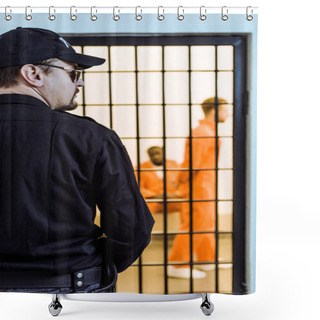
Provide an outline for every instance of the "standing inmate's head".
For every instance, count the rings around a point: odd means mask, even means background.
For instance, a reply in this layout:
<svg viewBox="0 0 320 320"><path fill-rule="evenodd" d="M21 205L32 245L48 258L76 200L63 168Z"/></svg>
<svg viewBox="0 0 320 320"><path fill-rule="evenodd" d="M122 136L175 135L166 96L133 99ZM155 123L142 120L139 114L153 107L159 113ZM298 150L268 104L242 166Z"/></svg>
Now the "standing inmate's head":
<svg viewBox="0 0 320 320"><path fill-rule="evenodd" d="M229 116L228 105L227 107L228 103L225 99L218 97L211 97L204 100L201 105L202 109L204 113L205 117L211 119L215 121L215 115L217 109L218 111L218 122L225 122L226 120Z"/></svg>

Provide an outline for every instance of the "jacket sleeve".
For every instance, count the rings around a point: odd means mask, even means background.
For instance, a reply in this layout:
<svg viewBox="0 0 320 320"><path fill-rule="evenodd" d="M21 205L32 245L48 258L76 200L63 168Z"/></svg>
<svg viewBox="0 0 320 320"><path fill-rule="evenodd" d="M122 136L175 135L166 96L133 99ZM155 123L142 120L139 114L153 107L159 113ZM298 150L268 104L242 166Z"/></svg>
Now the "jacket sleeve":
<svg viewBox="0 0 320 320"><path fill-rule="evenodd" d="M154 222L153 218L141 194L135 178L133 167L126 150L119 138L112 130L109 136L103 139L101 153L97 162L96 170L98 184L97 197L97 204L101 212L101 227L107 238L108 258L115 263L118 272L122 272L132 264L142 253L149 243L151 238L151 233Z"/></svg>

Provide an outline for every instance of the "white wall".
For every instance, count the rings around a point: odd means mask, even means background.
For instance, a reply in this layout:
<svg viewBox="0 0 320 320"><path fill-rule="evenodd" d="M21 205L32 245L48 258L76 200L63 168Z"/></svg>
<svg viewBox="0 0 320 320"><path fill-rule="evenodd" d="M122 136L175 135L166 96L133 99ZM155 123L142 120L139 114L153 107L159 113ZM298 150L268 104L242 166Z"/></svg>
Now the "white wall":
<svg viewBox="0 0 320 320"><path fill-rule="evenodd" d="M139 121L140 151L140 162L148 161L147 149L154 145L163 145L163 115L162 104L165 103L166 121L166 136L172 138L166 141L166 157L181 164L184 158L185 137L189 136L189 88L191 91L192 115L191 123L193 129L199 125L199 120L205 118L200 105L205 99L215 96L215 82L217 76L217 85L219 97L223 98L230 104L227 108L230 116L225 123L219 123L217 134L221 137L233 137L233 120L232 116L233 90L233 46L192 45L189 56L188 46L165 46L163 53L161 46L137 46L137 70L139 71L137 79L135 73L135 46L118 46L114 45L109 48L105 46L84 46L84 53L105 58L107 61L102 65L91 68L85 72L85 85L84 89L86 104L86 114L105 126L110 127L109 71L111 71L111 96L113 107L112 127L121 138L128 151L134 166L137 167L137 144L131 139L137 136L136 102L139 104ZM231 139L222 138L219 162L219 168L232 168L232 143ZM82 91L77 100L79 107L70 113L82 115ZM189 57L191 61L191 83L189 87ZM164 87L163 89L162 60L164 54ZM81 47L75 46L77 52L81 53ZM218 59L216 67L215 60L216 48ZM110 48L110 57L107 55ZM215 69L219 70L216 76ZM111 68L109 69L109 59ZM163 91L165 95L163 100Z"/></svg>

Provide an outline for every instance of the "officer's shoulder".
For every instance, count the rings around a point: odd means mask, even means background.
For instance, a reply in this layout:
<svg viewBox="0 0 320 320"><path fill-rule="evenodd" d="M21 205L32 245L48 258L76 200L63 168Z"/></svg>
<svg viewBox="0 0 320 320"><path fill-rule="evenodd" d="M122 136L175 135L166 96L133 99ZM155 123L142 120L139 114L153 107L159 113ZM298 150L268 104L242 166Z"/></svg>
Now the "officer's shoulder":
<svg viewBox="0 0 320 320"><path fill-rule="evenodd" d="M94 131L101 134L106 135L112 135L114 131L110 129L94 120L94 119L87 116L81 116L73 114L68 112L62 111L56 111L54 112L59 121L59 122L63 123L69 126L74 126L81 129Z"/></svg>

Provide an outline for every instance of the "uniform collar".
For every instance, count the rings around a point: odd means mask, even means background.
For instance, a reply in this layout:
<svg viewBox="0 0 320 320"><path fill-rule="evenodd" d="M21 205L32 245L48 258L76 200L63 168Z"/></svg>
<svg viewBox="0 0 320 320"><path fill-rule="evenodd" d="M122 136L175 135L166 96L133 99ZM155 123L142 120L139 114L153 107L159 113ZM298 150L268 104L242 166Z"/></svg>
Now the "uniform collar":
<svg viewBox="0 0 320 320"><path fill-rule="evenodd" d="M18 94L1 94L0 97L0 105L5 104L5 105L9 104L13 105L14 104L19 104L35 106L43 107L47 108L51 110L47 104L36 98L28 95Z"/></svg>

